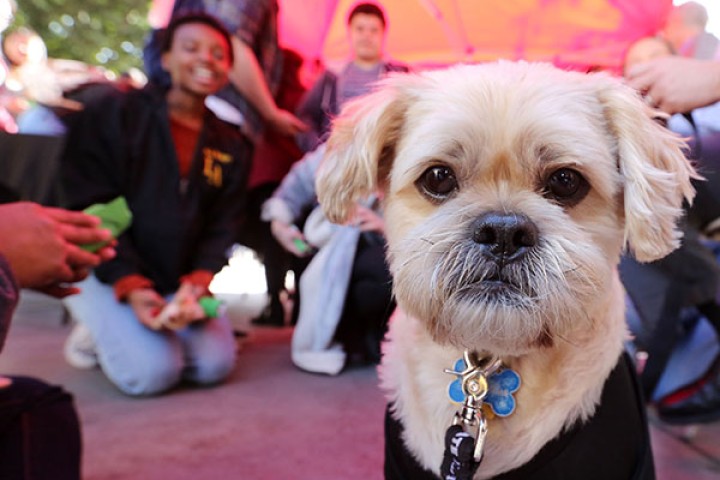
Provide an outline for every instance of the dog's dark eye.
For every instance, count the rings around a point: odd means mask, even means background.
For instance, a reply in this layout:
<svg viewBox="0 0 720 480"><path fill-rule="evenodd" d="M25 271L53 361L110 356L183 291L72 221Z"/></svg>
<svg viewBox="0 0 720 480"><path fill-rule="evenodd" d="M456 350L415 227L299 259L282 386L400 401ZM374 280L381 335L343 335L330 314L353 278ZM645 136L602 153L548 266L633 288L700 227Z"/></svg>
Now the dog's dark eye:
<svg viewBox="0 0 720 480"><path fill-rule="evenodd" d="M589 191L589 184L579 172L568 168L561 168L550 175L546 182L546 188L547 196L554 198L562 204L568 206L572 206L580 202Z"/></svg>
<svg viewBox="0 0 720 480"><path fill-rule="evenodd" d="M453 170L445 166L434 166L426 170L416 182L416 184L421 191L432 199L437 201L441 201L447 198L457 190L458 184Z"/></svg>

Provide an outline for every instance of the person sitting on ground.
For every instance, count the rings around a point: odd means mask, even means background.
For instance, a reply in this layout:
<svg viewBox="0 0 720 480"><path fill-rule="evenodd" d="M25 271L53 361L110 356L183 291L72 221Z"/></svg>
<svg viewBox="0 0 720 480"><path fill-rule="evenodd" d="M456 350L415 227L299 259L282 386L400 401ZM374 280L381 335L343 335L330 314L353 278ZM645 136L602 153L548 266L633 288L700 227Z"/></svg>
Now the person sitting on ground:
<svg viewBox="0 0 720 480"><path fill-rule="evenodd" d="M118 257L97 268L82 284L82 293L66 300L66 306L78 325L66 344L66 357L73 365L89 367L98 362L104 373L120 390L130 395L147 395L163 393L183 380L203 385L215 384L225 380L234 368L236 344L228 317L201 318L183 313L171 316L169 323L159 323L171 296L195 306L201 297L209 295L208 287L213 277L227 262L227 253L237 237L244 208L250 160L250 143L233 127L220 120L205 107L204 99L225 85L233 61L230 34L218 20L204 13L192 13L177 17L169 24L162 48L162 64L171 76L171 87L165 91L150 84L141 90L114 91L87 105L69 133L61 167L65 192L71 208L78 209L123 195L133 215L131 227L118 238ZM88 335L97 357L87 351Z"/></svg>
<svg viewBox="0 0 720 480"><path fill-rule="evenodd" d="M109 231L98 228L99 219L82 213L46 207L27 202L0 204L0 351L2 350L21 288L35 289L59 297L78 292L69 284L86 278L90 270L116 254L111 243L94 254L84 250L79 245L112 240ZM72 395L61 388L28 376L0 376L0 478L7 480L79 480L81 476L81 435L79 422Z"/></svg>
<svg viewBox="0 0 720 480"><path fill-rule="evenodd" d="M272 197L263 206L262 219L271 222L272 233L282 246L297 257L306 257L318 249L299 278L299 313L292 340L291 353L294 364L305 371L335 375L341 371L349 357L368 363L378 363L380 359L380 342L384 336L389 318L395 308L392 296L392 281L385 258L384 224L377 194L357 206L353 220L344 226L331 224L324 216L315 196L315 174L325 151L324 144L294 165ZM301 233L296 225L302 220L304 210L314 207Z"/></svg>
<svg viewBox="0 0 720 480"><path fill-rule="evenodd" d="M296 111L298 117L311 127L308 131L297 135L298 144L303 151L307 152L315 149L326 138L330 125L330 120L339 113L341 106L348 100L369 92L374 82L391 72L408 72L407 66L382 60L386 26L386 21L382 9L374 3L359 3L351 11L348 17L348 35L352 58L338 74L327 69L314 84L301 101Z"/></svg>

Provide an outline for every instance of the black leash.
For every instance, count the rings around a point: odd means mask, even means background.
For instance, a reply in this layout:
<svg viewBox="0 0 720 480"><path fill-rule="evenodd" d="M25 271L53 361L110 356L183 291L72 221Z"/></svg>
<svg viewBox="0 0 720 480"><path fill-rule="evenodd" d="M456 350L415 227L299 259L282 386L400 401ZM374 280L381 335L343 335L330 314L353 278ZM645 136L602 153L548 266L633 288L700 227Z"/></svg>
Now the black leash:
<svg viewBox="0 0 720 480"><path fill-rule="evenodd" d="M441 467L441 475L443 480L472 480L481 462L476 462L474 458L475 444L475 439L459 425L453 425L448 428L445 438L445 450L443 460Z"/></svg>
<svg viewBox="0 0 720 480"><path fill-rule="evenodd" d="M482 462L485 440L488 429L487 419L482 409L483 405L487 404L496 416L505 417L513 413L515 406L513 395L520 387L520 376L510 368L503 368L502 361L497 357L489 355L481 358L476 352L465 350L462 358L456 362L453 369L444 369L445 373L453 374L456 378L448 387L448 395L452 402L461 405L460 409L456 412L451 425L446 432L444 457L441 466L441 475L444 480L471 480Z"/></svg>

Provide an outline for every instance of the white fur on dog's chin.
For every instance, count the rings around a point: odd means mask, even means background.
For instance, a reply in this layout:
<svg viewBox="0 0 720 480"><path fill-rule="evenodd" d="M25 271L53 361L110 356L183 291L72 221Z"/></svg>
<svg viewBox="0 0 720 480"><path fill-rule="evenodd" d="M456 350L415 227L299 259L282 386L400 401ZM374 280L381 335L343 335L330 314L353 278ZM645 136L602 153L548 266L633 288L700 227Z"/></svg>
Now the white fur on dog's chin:
<svg viewBox="0 0 720 480"><path fill-rule="evenodd" d="M618 278L614 273L611 289L612 294L589 315L607 317L602 321L593 321L594 328L575 330L551 349L539 349L521 357L503 356L504 361L519 374L523 383L516 394L517 410L507 418L494 418L489 421L484 458L475 479L486 479L525 464L548 442L577 421L585 421L594 414L605 380L615 366L627 333L624 320L623 291ZM462 355L461 349L442 346L435 342L421 322L399 310L391 318L388 340L383 347L383 362L380 368L381 384L394 406L393 416L404 426L403 440L423 467L436 472L442 461L445 433L459 407L450 402L446 392L449 384L455 377L443 372L443 368L451 368Z"/></svg>

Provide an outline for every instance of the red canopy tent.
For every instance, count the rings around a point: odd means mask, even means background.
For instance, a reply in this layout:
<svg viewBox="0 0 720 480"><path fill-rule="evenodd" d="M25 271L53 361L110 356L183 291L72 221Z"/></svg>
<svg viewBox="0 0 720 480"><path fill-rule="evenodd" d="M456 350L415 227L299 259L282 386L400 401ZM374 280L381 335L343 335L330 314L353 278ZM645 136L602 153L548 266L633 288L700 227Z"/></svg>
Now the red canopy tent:
<svg viewBox="0 0 720 480"><path fill-rule="evenodd" d="M501 58L549 61L561 66L583 69L595 67L612 69L620 66L623 53L628 44L640 37L653 34L662 26L672 5L672 0L378 0L385 10L388 18L387 53L391 58L418 66L438 65L460 62L486 61ZM297 51L308 59L320 59L330 65L347 60L346 15L357 0L280 0L280 40L284 45ZM154 0L154 13L161 23L162 13L169 10L172 0Z"/></svg>

